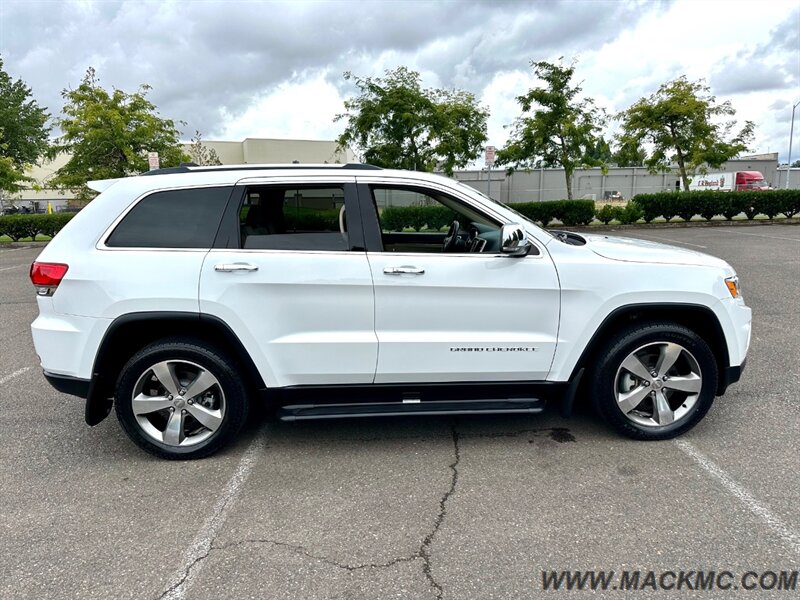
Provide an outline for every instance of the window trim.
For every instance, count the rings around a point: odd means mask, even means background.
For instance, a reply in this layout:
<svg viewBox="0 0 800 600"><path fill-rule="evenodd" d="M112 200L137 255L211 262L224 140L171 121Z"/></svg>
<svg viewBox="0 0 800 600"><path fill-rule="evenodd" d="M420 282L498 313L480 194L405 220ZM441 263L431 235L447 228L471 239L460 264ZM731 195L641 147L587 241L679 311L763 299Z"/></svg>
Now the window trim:
<svg viewBox="0 0 800 600"><path fill-rule="evenodd" d="M172 252L178 251L189 252L206 252L213 248L232 197L235 192L235 186L228 184L212 183L199 185L179 186L151 189L139 195L118 215L104 231L95 245L95 249L105 251L149 251ZM106 245L109 239L119 225L136 206L148 197L156 193L202 189L208 188L224 188L229 190L229 195L222 213L222 217L212 240L212 244L207 247L164 247L158 246L154 247L148 246L112 246Z"/></svg>

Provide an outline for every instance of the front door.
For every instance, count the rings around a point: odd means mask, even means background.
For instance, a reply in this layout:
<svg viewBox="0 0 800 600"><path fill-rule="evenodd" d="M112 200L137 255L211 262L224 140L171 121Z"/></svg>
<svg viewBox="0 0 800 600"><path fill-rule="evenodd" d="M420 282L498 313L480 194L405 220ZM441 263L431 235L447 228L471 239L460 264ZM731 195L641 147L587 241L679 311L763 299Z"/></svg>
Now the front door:
<svg viewBox="0 0 800 600"><path fill-rule="evenodd" d="M544 380L549 372L557 340L560 294L556 270L545 249L537 245L527 257L515 258L500 253L500 225L475 207L443 190L365 182L359 186L360 201L378 215L381 248L371 247L368 256L375 287L375 329L380 344L375 383L424 382L517 381ZM453 221L458 221L458 231L453 231Z"/></svg>

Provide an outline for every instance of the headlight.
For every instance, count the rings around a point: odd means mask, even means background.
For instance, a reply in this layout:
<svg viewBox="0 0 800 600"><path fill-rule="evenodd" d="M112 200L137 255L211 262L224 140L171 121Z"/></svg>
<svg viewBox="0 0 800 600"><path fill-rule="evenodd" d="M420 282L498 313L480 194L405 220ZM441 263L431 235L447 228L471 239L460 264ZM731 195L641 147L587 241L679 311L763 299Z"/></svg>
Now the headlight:
<svg viewBox="0 0 800 600"><path fill-rule="evenodd" d="M737 298L740 296L740 292L739 281L737 276L725 278L726 285L730 293L733 298Z"/></svg>

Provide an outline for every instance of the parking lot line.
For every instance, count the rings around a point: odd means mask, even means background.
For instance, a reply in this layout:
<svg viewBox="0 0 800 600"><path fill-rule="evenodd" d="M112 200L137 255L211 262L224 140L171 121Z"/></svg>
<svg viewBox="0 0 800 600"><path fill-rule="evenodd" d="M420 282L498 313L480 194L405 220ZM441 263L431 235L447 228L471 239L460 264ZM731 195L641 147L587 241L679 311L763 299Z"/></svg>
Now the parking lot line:
<svg viewBox="0 0 800 600"><path fill-rule="evenodd" d="M765 238L770 239L775 239L791 241L800 242L800 238L795 238L780 236L772 236L739 231L732 227L727 229L724 231L719 231L712 228L707 228L710 232L726 234L727 233L732 233L749 236Z"/></svg>
<svg viewBox="0 0 800 600"><path fill-rule="evenodd" d="M800 534L796 533L785 523L764 506L745 489L734 480L722 469L698 450L689 441L677 439L672 441L677 447L695 461L698 465L715 478L752 513L767 525L784 540L794 553L800 555Z"/></svg>
<svg viewBox="0 0 800 600"><path fill-rule="evenodd" d="M0 379L0 385L2 385L14 378L24 373L30 369L30 367L23 367L7 375Z"/></svg>
<svg viewBox="0 0 800 600"><path fill-rule="evenodd" d="M15 265L13 266L0 268L0 272L20 268L24 268L22 267L28 268L31 266L27 264L22 264L20 265Z"/></svg>
<svg viewBox="0 0 800 600"><path fill-rule="evenodd" d="M265 437L260 430L242 457L236 470L223 489L209 516L184 554L181 568L175 573L165 591L161 596L161 600L184 600L192 582L202 569L204 559L208 556L213 542L227 518L228 513L240 494L243 487L249 477L265 446L264 441Z"/></svg>
<svg viewBox="0 0 800 600"><path fill-rule="evenodd" d="M691 246L699 248L707 248L707 246L703 245L696 244L673 239L660 236L637 233L637 235L647 238L655 238L655 239L667 241L680 244L685 245Z"/></svg>

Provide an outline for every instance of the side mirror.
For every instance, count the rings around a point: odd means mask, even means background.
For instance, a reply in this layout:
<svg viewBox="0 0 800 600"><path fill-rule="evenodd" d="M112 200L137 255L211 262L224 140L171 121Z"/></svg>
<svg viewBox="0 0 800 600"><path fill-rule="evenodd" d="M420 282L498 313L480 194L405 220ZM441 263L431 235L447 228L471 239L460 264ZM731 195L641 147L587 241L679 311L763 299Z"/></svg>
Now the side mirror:
<svg viewBox="0 0 800 600"><path fill-rule="evenodd" d="M502 226L501 233L501 252L510 256L518 257L527 255L532 246L522 225L518 224L507 224Z"/></svg>

